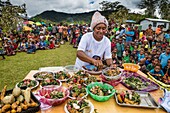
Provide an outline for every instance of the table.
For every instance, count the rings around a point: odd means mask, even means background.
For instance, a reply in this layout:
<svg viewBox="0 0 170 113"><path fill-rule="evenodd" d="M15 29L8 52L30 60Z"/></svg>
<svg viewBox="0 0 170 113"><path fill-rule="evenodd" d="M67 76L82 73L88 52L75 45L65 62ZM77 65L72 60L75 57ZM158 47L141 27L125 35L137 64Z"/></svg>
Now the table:
<svg viewBox="0 0 170 113"><path fill-rule="evenodd" d="M88 100L90 100L93 104L95 109L97 109L97 112L100 113L167 113L162 109L152 109L140 108L128 107L124 107L117 105L116 101L115 101L114 97L111 97L108 101L104 102L98 102L94 100L89 96L88 95ZM58 106L53 107L48 110L44 111L40 111L37 113L65 113L64 108L65 103L66 105L66 102ZM150 92L151 96L152 95L156 102L158 102L158 99L163 96L163 91L159 89L158 90ZM34 79L32 75L36 73L37 72L39 71L37 70L33 70L28 73L28 75L24 78L27 79ZM118 89L128 89L121 84L119 84L115 87L113 88ZM148 76L143 73L144 72L138 71L137 73L145 77L146 77Z"/></svg>

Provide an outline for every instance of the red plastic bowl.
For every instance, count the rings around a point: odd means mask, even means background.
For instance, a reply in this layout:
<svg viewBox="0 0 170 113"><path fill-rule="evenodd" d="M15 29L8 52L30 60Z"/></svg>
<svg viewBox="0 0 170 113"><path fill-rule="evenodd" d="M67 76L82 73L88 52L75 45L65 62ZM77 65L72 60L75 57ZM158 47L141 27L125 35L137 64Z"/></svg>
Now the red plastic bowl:
<svg viewBox="0 0 170 113"><path fill-rule="evenodd" d="M46 104L54 106L61 104L64 102L65 102L66 98L67 99L69 95L69 90L66 88L61 86L60 88L56 89L42 89L38 91L38 95L40 96L40 101ZM52 92L53 91L61 91L65 94L64 98L56 99L45 98L45 96L43 95L45 95Z"/></svg>

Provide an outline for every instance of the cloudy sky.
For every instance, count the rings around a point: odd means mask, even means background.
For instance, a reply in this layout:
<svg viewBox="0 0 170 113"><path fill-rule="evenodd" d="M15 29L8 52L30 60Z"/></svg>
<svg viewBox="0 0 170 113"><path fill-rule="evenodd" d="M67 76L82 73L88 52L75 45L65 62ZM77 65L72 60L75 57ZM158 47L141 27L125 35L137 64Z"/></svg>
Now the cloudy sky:
<svg viewBox="0 0 170 113"><path fill-rule="evenodd" d="M27 13L29 17L34 16L37 14L39 14L44 11L49 10L53 10L61 12L72 13L77 13L86 12L98 9L100 9L100 7L99 3L103 1L104 0L9 0L15 5L20 5L24 3L26 3L27 11ZM140 10L136 7L136 3L140 1L141 0L107 0L112 2L116 1L120 1L122 5L126 6L127 8L131 9L132 12L140 12ZM6 0L1 0L4 1Z"/></svg>

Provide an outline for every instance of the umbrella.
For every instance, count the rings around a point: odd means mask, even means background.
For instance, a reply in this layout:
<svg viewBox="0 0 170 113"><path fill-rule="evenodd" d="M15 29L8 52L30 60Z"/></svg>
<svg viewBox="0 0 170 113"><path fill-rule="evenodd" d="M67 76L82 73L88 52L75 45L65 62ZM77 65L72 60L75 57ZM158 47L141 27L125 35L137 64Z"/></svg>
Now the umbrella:
<svg viewBox="0 0 170 113"><path fill-rule="evenodd" d="M24 26L23 29L23 31L31 31L33 29L27 26Z"/></svg>
<svg viewBox="0 0 170 113"><path fill-rule="evenodd" d="M27 24L25 25L30 24L31 25L35 23L32 21L24 21L23 24Z"/></svg>
<svg viewBox="0 0 170 113"><path fill-rule="evenodd" d="M28 21L30 23L27 23L31 25L35 23L32 21Z"/></svg>
<svg viewBox="0 0 170 113"><path fill-rule="evenodd" d="M43 22L41 22L42 25L47 25Z"/></svg>
<svg viewBox="0 0 170 113"><path fill-rule="evenodd" d="M43 25L39 22L34 23L38 26L39 26Z"/></svg>
<svg viewBox="0 0 170 113"><path fill-rule="evenodd" d="M23 24L28 24L30 22L28 21L24 21Z"/></svg>

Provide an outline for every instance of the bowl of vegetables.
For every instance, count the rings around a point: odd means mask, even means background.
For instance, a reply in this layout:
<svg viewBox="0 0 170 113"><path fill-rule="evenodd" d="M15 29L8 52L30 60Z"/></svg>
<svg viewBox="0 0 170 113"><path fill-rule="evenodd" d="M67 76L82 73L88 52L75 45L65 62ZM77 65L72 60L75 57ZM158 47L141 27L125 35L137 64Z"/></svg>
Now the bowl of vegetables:
<svg viewBox="0 0 170 113"><path fill-rule="evenodd" d="M94 109L94 108L93 104L89 101L84 99L80 100L73 100L69 99L67 102L67 103L64 108L64 111L67 113L93 113Z"/></svg>
<svg viewBox="0 0 170 113"><path fill-rule="evenodd" d="M83 86L79 84L80 85L74 85L70 87L69 88L70 93L69 98L74 99L82 99L88 96L87 89Z"/></svg>
<svg viewBox="0 0 170 113"><path fill-rule="evenodd" d="M117 80L121 78L121 76L122 72L120 71L118 67L114 68L109 67L107 68L102 71L102 75L108 80Z"/></svg>
<svg viewBox="0 0 170 113"><path fill-rule="evenodd" d="M32 89L33 89L37 87L38 87L39 83L37 80L26 79L22 80L22 81L17 83L16 86L17 87L21 88L24 87L28 87Z"/></svg>
<svg viewBox="0 0 170 113"><path fill-rule="evenodd" d="M87 86L89 84L93 82L97 82L101 81L96 78L98 77L96 77L92 75L84 79L84 81L83 85Z"/></svg>
<svg viewBox="0 0 170 113"><path fill-rule="evenodd" d="M54 73L52 72L45 71L41 71L36 73L33 75L33 79L34 78L37 80L41 81L47 78L52 79L54 79Z"/></svg>
<svg viewBox="0 0 170 113"><path fill-rule="evenodd" d="M49 89L51 88L55 89L54 88L56 89L60 87L61 87L62 83L58 80L56 79L52 79L46 78L48 79L44 79L41 83L40 87L43 88Z"/></svg>
<svg viewBox="0 0 170 113"><path fill-rule="evenodd" d="M66 81L72 77L69 73L62 71L58 71L60 72L53 73L55 74L54 77L55 78L59 80L64 82L65 81Z"/></svg>
<svg viewBox="0 0 170 113"><path fill-rule="evenodd" d="M105 83L99 82L95 82L90 84L87 86L87 88L88 94L95 100L101 102L103 102L109 100L115 93L115 88L114 90L113 86L110 85Z"/></svg>
<svg viewBox="0 0 170 113"><path fill-rule="evenodd" d="M56 89L49 89L51 90L47 89L42 89L38 91L38 95L40 96L40 101L46 104L54 106L61 104L68 98L69 94L69 90L65 87L63 87L61 86L60 88Z"/></svg>

